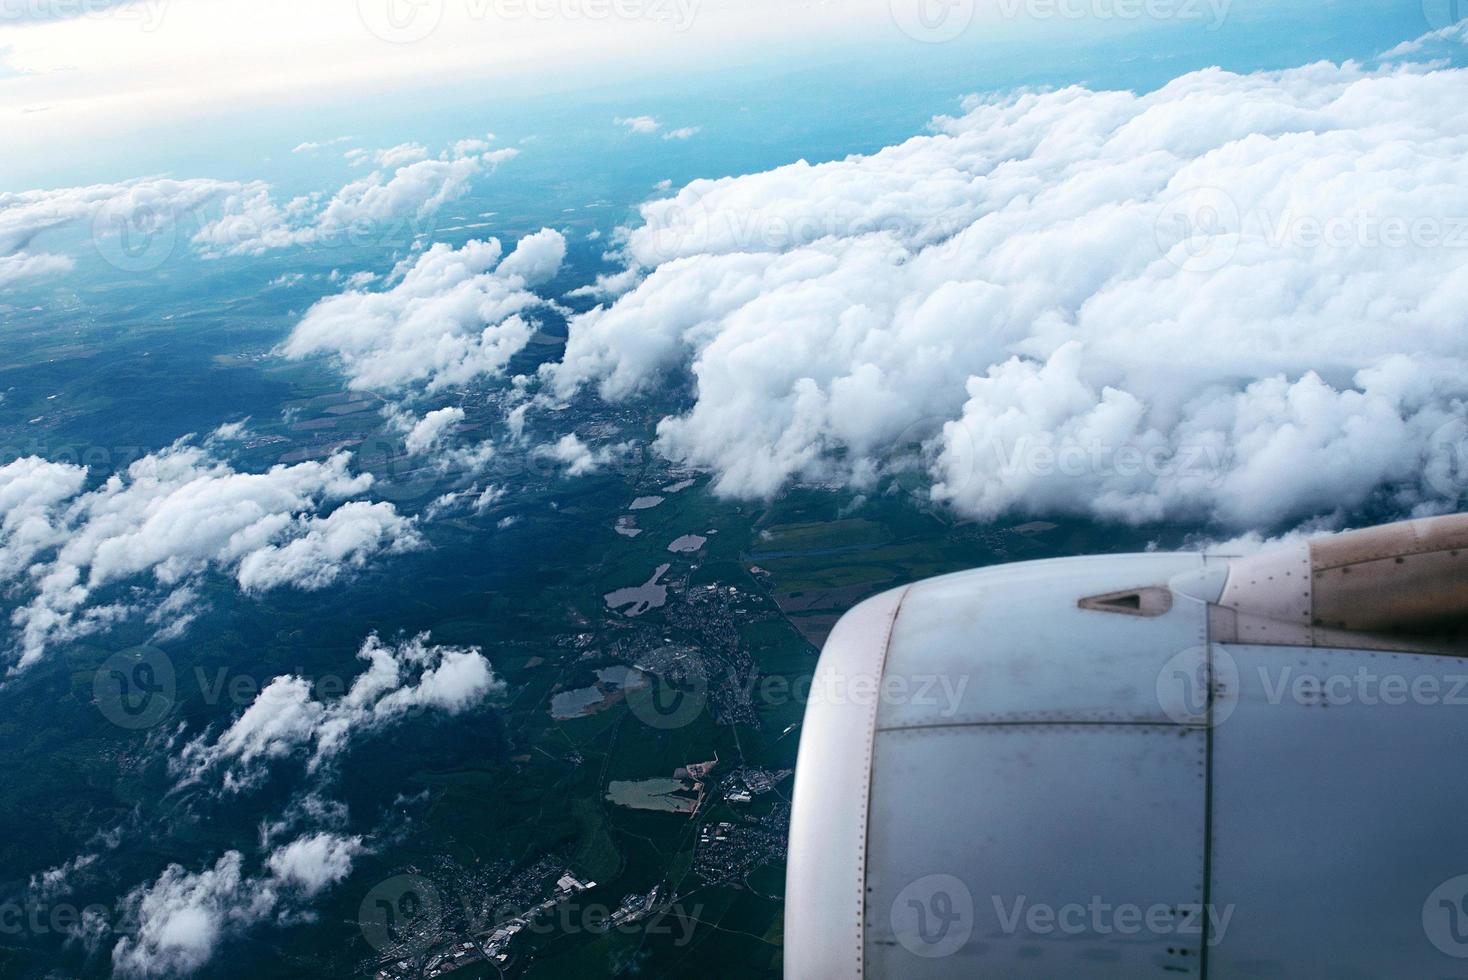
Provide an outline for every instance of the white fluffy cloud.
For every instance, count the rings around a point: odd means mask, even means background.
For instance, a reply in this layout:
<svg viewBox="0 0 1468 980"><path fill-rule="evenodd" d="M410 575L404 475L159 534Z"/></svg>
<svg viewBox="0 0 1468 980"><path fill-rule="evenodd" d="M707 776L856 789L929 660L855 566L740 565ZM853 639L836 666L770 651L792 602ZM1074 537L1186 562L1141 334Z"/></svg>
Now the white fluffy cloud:
<svg viewBox="0 0 1468 980"><path fill-rule="evenodd" d="M67 273L74 268L74 260L66 256L48 253L31 254L20 253L6 256L0 254L0 287L11 285L21 280Z"/></svg>
<svg viewBox="0 0 1468 980"><path fill-rule="evenodd" d="M608 462L612 455L609 449L594 451L573 433L564 436L555 443L538 448L537 452L541 457L553 460L561 465L568 476L582 476L596 471Z"/></svg>
<svg viewBox="0 0 1468 980"><path fill-rule="evenodd" d="M270 186L260 181L244 185L225 199L220 217L204 224L193 237L193 243L205 256L256 255L270 250L308 244L404 222L424 222L446 203L464 195L474 179L519 154L513 147L479 153L479 144L462 142L436 159L426 159L428 151L419 144L404 144L376 152L375 159L381 168L343 186L323 205L305 196L278 204Z"/></svg>
<svg viewBox="0 0 1468 980"><path fill-rule="evenodd" d="M363 235L405 224L416 234L443 205L465 194L474 180L518 155L516 148L492 149L485 140L461 140L433 160L424 146L408 143L363 155L363 163L373 158L380 168L342 187L323 201L324 195L303 196L280 202L267 182L153 178L69 188L0 193L0 288L25 280L66 273L76 265L74 257L38 249L33 240L52 231L81 226L102 258L126 270L157 267L172 255L192 247L205 257L248 255L335 239L347 234ZM299 144L293 152L304 153L339 143L342 139Z"/></svg>
<svg viewBox="0 0 1468 980"><path fill-rule="evenodd" d="M270 762L303 755L313 773L345 752L354 734L376 731L397 722L415 710L424 709L455 715L473 708L504 687L479 649L429 645L427 634L387 645L375 635L368 638L357 655L369 665L353 682L344 696L332 702L315 699L310 681L298 676L278 676L228 728L212 739L207 733L190 742L173 762L173 770L186 782L197 782L212 772L219 772L225 789L249 787L263 777Z"/></svg>
<svg viewBox="0 0 1468 980"><path fill-rule="evenodd" d="M414 456L425 455L437 449L452 431L465 420L466 414L462 408L455 406L428 412L423 418L413 423L406 436L405 447L408 453Z"/></svg>
<svg viewBox="0 0 1468 980"><path fill-rule="evenodd" d="M531 289L556 275L565 256L565 240L557 231L545 230L522 240L506 258L497 240L467 242L461 249L438 243L399 270L401 280L378 293L354 289L318 302L306 314L280 350L291 359L330 353L341 363L353 387L394 390L420 384L431 390L462 384L480 375L499 376L509 360L527 345L536 328L522 315L544 304Z"/></svg>
<svg viewBox="0 0 1468 980"><path fill-rule="evenodd" d="M630 132L635 134L648 135L655 133L661 128L661 124L655 117L645 115L634 117L619 117L614 120L616 124L624 127Z"/></svg>
<svg viewBox="0 0 1468 980"><path fill-rule="evenodd" d="M201 179L181 180L152 178L60 189L0 193L0 288L25 279L65 273L75 265L73 257L35 250L34 240L45 233L82 225L90 235L100 255L126 264L142 254L145 259L169 254L177 245L177 228L179 221L225 196L240 191L239 183Z"/></svg>
<svg viewBox="0 0 1468 980"><path fill-rule="evenodd" d="M375 156L379 165L388 168L396 168L411 163L426 159L429 155L427 148L417 143L404 143L395 146L377 151Z"/></svg>
<svg viewBox="0 0 1468 980"><path fill-rule="evenodd" d="M302 903L343 880L351 871L354 860L365 850L361 838L319 833L298 839L268 855L263 874L247 875L242 853L229 850L213 866L194 873L177 864L170 865L154 882L134 889L123 900L122 937L113 949L112 960L116 976L134 978L173 977L192 975L208 964L222 943L264 922L288 918Z"/></svg>
<svg viewBox="0 0 1468 980"><path fill-rule="evenodd" d="M301 838L272 853L268 859L267 864L273 876L279 881L298 887L306 897L313 897L339 882L350 874L353 862L363 849L360 837L345 837L330 833L323 832Z"/></svg>
<svg viewBox="0 0 1468 980"><path fill-rule="evenodd" d="M371 475L352 475L347 454L258 473L240 473L213 457L208 448L181 443L138 460L94 489L85 490L86 468L28 457L0 467L0 583L17 602L9 619L18 632L19 670L32 664L53 644L94 632L138 609L96 604L97 592L114 584L139 580L176 597L190 595L186 587L193 578L212 569L233 575L241 588L251 592L285 586L319 590L377 555L411 549L421 543L413 521L398 514L390 504L347 500L368 490Z"/></svg>
<svg viewBox="0 0 1468 980"><path fill-rule="evenodd" d="M800 479L872 485L916 442L938 499L979 518L1010 511L1078 512L1124 521L1194 518L1240 529L1384 503L1407 512L1450 506L1430 480L1443 425L1463 414L1468 391L1468 70L1319 63L1292 70L1241 75L1213 69L1190 73L1149 94L1070 88L969 100L961 117L934 120L934 132L872 155L691 184L673 197L644 205L641 225L625 234L625 258L640 280L607 305L574 319L563 361L544 374L561 399L590 383L613 402L651 393L671 375L689 374L696 385L693 407L660 423L658 449L677 460L714 469L719 493L760 497Z"/></svg>
<svg viewBox="0 0 1468 980"><path fill-rule="evenodd" d="M310 153L326 148L342 144L351 141L351 136L341 136L319 141L309 141L301 143L294 147L291 152L295 154Z"/></svg>

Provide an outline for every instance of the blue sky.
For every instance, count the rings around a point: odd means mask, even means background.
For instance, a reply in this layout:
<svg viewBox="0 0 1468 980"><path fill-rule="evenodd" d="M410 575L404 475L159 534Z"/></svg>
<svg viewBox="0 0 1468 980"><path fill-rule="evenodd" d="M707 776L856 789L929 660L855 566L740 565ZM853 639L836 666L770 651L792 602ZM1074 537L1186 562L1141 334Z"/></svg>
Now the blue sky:
<svg viewBox="0 0 1468 980"><path fill-rule="evenodd" d="M375 4L408 0L329 0L311 6L237 3L233 0L142 0L80 17L1 26L0 122L10 141L0 190L52 187L162 173L241 179L264 176L310 184L312 164L288 153L299 142L349 135L365 144L432 143L486 130L512 142L529 137L593 143L606 153L614 117L651 112L669 125L701 128L700 138L679 146L659 145L673 178L682 165L702 174L724 161L730 174L797 156L829 156L877 147L912 133L968 92L1067 83L1146 88L1194 68L1216 63L1236 70L1290 66L1312 58L1364 58L1447 20L1449 0L1275 0L1150 0L1159 16L1132 15L1144 0L986 0L972 8L954 0L947 23L964 25L954 38L911 31L909 0L857 0L812 5L714 0L626 0L636 17L514 17L516 0L422 0L443 10L439 29L410 43L390 43L372 34ZM17 11L71 9L65 0L9 0ZM553 10L598 0L542 0Z"/></svg>

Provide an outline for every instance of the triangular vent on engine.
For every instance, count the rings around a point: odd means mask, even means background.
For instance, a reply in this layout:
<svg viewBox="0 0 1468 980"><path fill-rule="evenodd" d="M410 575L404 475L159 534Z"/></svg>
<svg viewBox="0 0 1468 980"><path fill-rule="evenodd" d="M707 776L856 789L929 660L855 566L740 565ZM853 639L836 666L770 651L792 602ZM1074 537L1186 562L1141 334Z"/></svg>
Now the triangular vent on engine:
<svg viewBox="0 0 1468 980"><path fill-rule="evenodd" d="M1162 616L1172 608L1172 594L1170 590L1162 587L1146 587L1084 598L1079 601L1080 608L1103 612L1146 617Z"/></svg>

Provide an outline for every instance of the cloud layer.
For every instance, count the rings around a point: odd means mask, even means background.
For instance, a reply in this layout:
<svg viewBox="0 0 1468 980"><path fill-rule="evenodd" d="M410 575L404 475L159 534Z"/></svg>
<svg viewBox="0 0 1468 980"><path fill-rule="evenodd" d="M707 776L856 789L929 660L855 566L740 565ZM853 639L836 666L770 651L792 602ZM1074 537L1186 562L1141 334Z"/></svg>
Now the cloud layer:
<svg viewBox="0 0 1468 980"><path fill-rule="evenodd" d="M501 373L510 359L527 345L536 329L523 315L545 304L532 290L558 273L566 251L565 239L557 231L545 230L522 240L511 254L503 257L499 240L470 241L460 248L438 243L396 271L397 283L381 291L351 290L318 302L306 314L280 349L289 358L329 354L338 359L353 387L397 391L416 384L434 390Z"/></svg>
<svg viewBox="0 0 1468 980"><path fill-rule="evenodd" d="M133 978L185 976L197 972L209 962L223 941L262 923L289 918L302 904L349 875L355 858L365 850L362 839L323 832L301 838L275 850L267 858L261 874L247 874L243 854L232 850L223 855L213 866L194 873L177 864L170 865L154 882L134 889L122 901L124 935L112 950L114 976Z"/></svg>
<svg viewBox="0 0 1468 980"><path fill-rule="evenodd" d="M211 569L233 576L243 591L261 591L286 586L310 590L324 588L379 555L416 548L421 542L412 520L399 515L391 504L349 500L367 491L373 478L349 472L349 454L257 473L239 473L212 455L212 442L199 447L182 442L147 456L88 491L86 468L28 456L0 468L0 585L16 602L10 620L17 632L18 670L37 662L50 646L100 630L117 620L191 596L190 582ZM159 595L147 605L97 602L99 591L123 582L143 585Z"/></svg>
<svg viewBox="0 0 1468 980"><path fill-rule="evenodd" d="M1444 425L1463 414L1468 372L1468 70L1320 63L1292 70L1241 75L1213 69L1188 74L1149 94L1071 88L969 100L961 117L935 119L933 133L867 156L691 184L673 197L644 205L641 226L624 234L624 257L639 279L608 305L573 319L565 358L544 373L558 398L591 384L612 402L642 396L689 375L696 397L690 409L660 424L658 448L673 459L713 469L719 493L760 498L802 479L869 487L904 461L924 468L936 499L981 519L1007 512L1072 512L1121 521L1202 520L1240 529L1381 505L1419 513L1453 505L1430 480Z"/></svg>
<svg viewBox="0 0 1468 980"><path fill-rule="evenodd" d="M380 168L345 185L323 204L305 197L278 204L269 185L256 181L242 187L225 199L221 217L206 223L194 236L192 242L207 258L225 255L257 255L273 249L307 245L349 236L364 237L407 222L414 233L431 230L426 224L444 204L466 194L474 178L492 171L501 163L519 155L514 148L490 150L480 141L462 141L436 159L427 159L428 150L417 144L404 144L379 151L373 156Z"/></svg>
<svg viewBox="0 0 1468 980"><path fill-rule="evenodd" d="M429 645L427 634L388 645L374 635L368 638L357 655L369 668L355 679L343 697L329 702L314 698L311 682L300 676L280 676L262 690L253 703L217 737L201 736L188 744L173 763L174 772L185 783L198 782L211 773L219 773L224 789L235 790L254 785L275 761L304 756L308 770L313 773L345 752L354 736L383 729L418 710L434 710L452 716L478 706L488 696L505 688L479 649Z"/></svg>
<svg viewBox="0 0 1468 980"><path fill-rule="evenodd" d="M147 178L111 184L0 194L0 288L25 279L68 272L74 265L72 257L36 250L32 240L50 231L78 224L88 224L91 239L101 257L125 268L163 260L178 244L180 220L243 188L240 183L205 179L176 180L161 178Z"/></svg>
<svg viewBox="0 0 1468 980"><path fill-rule="evenodd" d="M362 161L375 160L377 169L344 185L332 195L318 194L279 201L269 183L191 179L149 178L80 187L0 193L0 289L25 280L68 273L75 265L75 257L38 248L34 240L51 232L80 226L99 257L125 272L152 270L190 247L206 259L232 255L258 255L271 250L347 239L358 245L380 240L405 247L421 234L431 233L433 218L446 203L465 195L474 180L519 154L515 148L492 149L483 139L460 140L434 159L418 144L403 144L370 154L361 149ZM309 152L341 141L301 144L292 152Z"/></svg>

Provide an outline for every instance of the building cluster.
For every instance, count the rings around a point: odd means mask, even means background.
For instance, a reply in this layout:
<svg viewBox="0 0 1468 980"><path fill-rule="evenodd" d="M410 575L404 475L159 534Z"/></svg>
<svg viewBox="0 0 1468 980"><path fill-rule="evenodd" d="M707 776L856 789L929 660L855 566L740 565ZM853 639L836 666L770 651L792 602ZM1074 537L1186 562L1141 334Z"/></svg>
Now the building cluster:
<svg viewBox="0 0 1468 980"><path fill-rule="evenodd" d="M631 925L649 916L658 910L662 885L656 886L646 895L630 894L624 897L618 909L611 913L601 930L606 931Z"/></svg>
<svg viewBox="0 0 1468 980"><path fill-rule="evenodd" d="M741 767L728 775L723 782L723 796L726 802L737 804L747 804L752 802L755 797L773 792L778 784L794 773L792 769L776 770L769 770L757 767Z"/></svg>
<svg viewBox="0 0 1468 980"><path fill-rule="evenodd" d="M779 802L763 817L745 816L735 821L722 821L702 827L695 853L693 872L707 884L739 884L755 869L784 858L788 841L789 805Z"/></svg>

